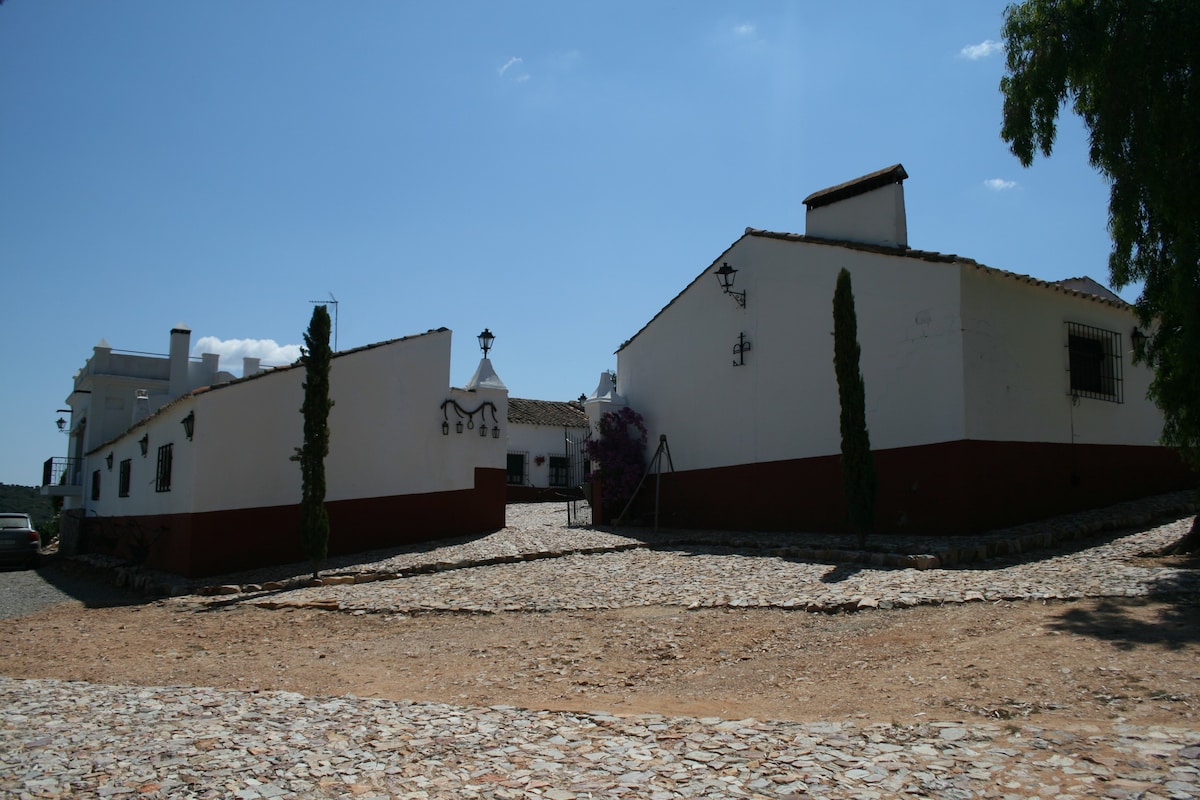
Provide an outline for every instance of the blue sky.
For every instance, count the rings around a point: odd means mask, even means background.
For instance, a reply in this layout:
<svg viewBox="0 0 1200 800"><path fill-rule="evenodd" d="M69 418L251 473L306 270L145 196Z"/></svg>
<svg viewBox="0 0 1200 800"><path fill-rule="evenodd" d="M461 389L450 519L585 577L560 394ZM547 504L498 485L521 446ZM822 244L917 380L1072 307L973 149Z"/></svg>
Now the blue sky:
<svg viewBox="0 0 1200 800"><path fill-rule="evenodd" d="M194 352L260 355L266 364L291 361L317 299L337 297L341 350L444 326L455 331L451 383L464 385L480 357L474 336L486 326L497 335L492 360L514 397L567 400L594 390L599 372L616 366L614 351L749 227L803 233L806 195L896 162L904 163L910 244L1053 280L1085 273L1107 282L1107 185L1088 167L1083 129L1066 117L1052 158L1023 170L1000 139L1001 15L1008 0L873 2L417 2L273 0L207 2L8 0L0 8L0 267L5 311L0 320L7 391L0 393L0 483L36 485L42 460L67 453L53 423L78 371L102 337L115 349L166 353L169 330L180 321L192 328Z"/></svg>

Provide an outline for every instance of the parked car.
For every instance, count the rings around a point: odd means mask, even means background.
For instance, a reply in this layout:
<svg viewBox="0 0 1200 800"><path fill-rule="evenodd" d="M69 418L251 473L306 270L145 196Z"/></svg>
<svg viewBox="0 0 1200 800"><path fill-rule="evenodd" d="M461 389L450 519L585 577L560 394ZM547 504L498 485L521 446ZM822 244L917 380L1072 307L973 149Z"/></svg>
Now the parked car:
<svg viewBox="0 0 1200 800"><path fill-rule="evenodd" d="M40 536L36 531L29 515L24 513L0 512L0 564L20 564L31 568L37 566L40 560L41 546Z"/></svg>

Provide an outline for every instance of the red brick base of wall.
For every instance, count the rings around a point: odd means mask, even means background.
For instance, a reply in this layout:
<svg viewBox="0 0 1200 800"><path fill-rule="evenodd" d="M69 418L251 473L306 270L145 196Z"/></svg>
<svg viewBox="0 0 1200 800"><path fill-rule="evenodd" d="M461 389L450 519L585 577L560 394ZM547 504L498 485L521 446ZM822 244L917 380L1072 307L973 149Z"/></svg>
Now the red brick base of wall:
<svg viewBox="0 0 1200 800"><path fill-rule="evenodd" d="M89 518L83 533L84 550L115 555L153 569L194 577L306 560L300 548L299 526L300 510L298 505L154 516ZM499 469L475 469L475 488L467 490L327 502L331 528L329 555L338 555L492 531L505 527L506 470Z"/></svg>
<svg viewBox="0 0 1200 800"><path fill-rule="evenodd" d="M879 532L963 533L984 531L1165 492L1195 487L1198 479L1169 448L976 441L961 441L874 452L878 481L875 529ZM664 527L752 530L844 531L845 511L838 455L663 474L659 496L659 523ZM653 511L655 482L647 481L634 507L644 520Z"/></svg>

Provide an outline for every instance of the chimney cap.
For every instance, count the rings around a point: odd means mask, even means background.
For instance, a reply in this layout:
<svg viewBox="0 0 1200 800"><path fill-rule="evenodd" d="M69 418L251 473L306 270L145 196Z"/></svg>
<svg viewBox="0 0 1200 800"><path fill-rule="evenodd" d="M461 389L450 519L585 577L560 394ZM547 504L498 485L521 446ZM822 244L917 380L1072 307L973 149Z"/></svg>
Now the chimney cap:
<svg viewBox="0 0 1200 800"><path fill-rule="evenodd" d="M908 178L908 175L900 163L893 165L843 183L814 192L804 199L803 203L810 209L828 205L895 183L899 183Z"/></svg>

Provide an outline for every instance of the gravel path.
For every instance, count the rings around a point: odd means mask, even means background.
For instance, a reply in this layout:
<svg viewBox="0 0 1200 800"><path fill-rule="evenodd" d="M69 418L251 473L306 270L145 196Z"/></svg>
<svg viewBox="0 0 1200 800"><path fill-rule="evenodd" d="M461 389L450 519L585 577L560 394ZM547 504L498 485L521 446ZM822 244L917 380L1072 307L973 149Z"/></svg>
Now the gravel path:
<svg viewBox="0 0 1200 800"><path fill-rule="evenodd" d="M0 679L0 697L6 710L0 733L0 792L10 797L283 798L546 798L553 800L596 798L978 798L1188 798L1198 796L1196 731L1115 727L1111 732L1047 730L1026 724L860 725L850 722L804 724L526 711L507 707L475 708L354 698L310 698L288 693L243 693L179 687L137 688Z"/></svg>
<svg viewBox="0 0 1200 800"><path fill-rule="evenodd" d="M143 602L145 598L84 575L74 575L61 569L57 565L48 563L36 570L14 570L0 571L0 618L9 618L32 613L47 606L62 602L79 601L91 607L120 605Z"/></svg>
<svg viewBox="0 0 1200 800"><path fill-rule="evenodd" d="M581 714L396 702L350 697L323 698L276 692L245 693L186 687L146 688L0 678L0 794L13 797L484 798L799 798L1179 798L1200 797L1200 728L1139 728L1118 722L1079 730L1048 730L1024 721L870 725L853 721L808 723ZM852 608L998 599L1100 596L1194 596L1199 588L1192 571L1139 565L1130 557L1179 537L1192 520L1182 516L1126 532L1098 517L1060 519L1042 526L1043 545L1065 544L1032 557L1005 556L948 569L880 568L861 563L818 563L778 554L779 540L749 536L753 548L730 548L728 535L702 541L645 543L608 531L564 527L546 508L512 508L509 527L489 537L380 555L367 563L338 565L339 581L302 588L275 572L227 576L216 597L182 596L169 602L319 605L360 612L554 610L642 605ZM1124 506L1115 516L1144 520L1161 513L1161 506Z"/></svg>

